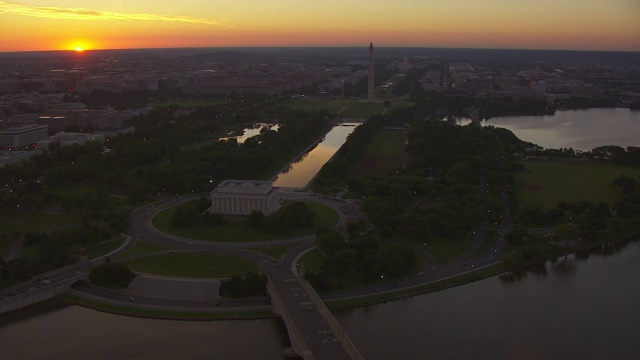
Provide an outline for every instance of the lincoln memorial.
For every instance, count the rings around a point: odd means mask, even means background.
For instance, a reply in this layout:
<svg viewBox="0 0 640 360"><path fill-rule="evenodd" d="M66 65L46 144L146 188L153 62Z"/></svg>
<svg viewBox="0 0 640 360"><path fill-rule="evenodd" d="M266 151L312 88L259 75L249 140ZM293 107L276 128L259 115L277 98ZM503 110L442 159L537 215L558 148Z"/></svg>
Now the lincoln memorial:
<svg viewBox="0 0 640 360"><path fill-rule="evenodd" d="M272 182L268 181L242 180L224 180L211 192L212 204L211 212L224 215L248 215L255 211L262 211L266 216L276 211L279 207L279 199L277 195L278 192L274 190Z"/></svg>

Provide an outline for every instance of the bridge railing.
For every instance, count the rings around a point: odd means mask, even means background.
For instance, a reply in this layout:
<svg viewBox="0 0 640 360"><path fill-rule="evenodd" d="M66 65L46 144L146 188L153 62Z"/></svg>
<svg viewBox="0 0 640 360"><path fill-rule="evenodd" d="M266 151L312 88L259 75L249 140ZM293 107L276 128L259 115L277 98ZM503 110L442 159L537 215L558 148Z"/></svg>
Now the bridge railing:
<svg viewBox="0 0 640 360"><path fill-rule="evenodd" d="M275 306L274 311L280 315L285 323L292 343L292 347L297 354L307 360L314 360L315 358L312 354L308 345L296 322L287 310L284 301L279 293L276 284L268 277L268 287L270 294L272 304Z"/></svg>
<svg viewBox="0 0 640 360"><path fill-rule="evenodd" d="M312 301L319 312L333 332L336 337L351 359L358 360L363 360L362 356L338 322L336 320L310 284L305 280L301 278L299 274L295 274L299 282L303 287L309 298Z"/></svg>

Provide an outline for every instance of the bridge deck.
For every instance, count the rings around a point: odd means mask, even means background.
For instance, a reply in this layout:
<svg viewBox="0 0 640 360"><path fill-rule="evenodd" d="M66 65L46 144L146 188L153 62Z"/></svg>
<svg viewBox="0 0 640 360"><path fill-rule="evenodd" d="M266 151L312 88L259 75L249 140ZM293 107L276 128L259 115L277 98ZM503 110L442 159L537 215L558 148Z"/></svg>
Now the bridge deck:
<svg viewBox="0 0 640 360"><path fill-rule="evenodd" d="M291 335L294 348L305 360L317 359L363 359L341 328L313 290L305 289L308 285L303 283L289 271L282 269L275 269L269 272L269 286L272 293L272 302L275 302ZM303 349L296 349L293 337L298 337L298 346Z"/></svg>

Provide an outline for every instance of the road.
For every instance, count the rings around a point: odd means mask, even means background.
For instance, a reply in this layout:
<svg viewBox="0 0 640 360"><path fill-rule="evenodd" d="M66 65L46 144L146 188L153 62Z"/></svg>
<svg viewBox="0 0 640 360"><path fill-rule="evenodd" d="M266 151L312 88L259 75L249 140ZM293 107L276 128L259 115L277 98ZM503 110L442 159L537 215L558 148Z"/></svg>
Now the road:
<svg viewBox="0 0 640 360"><path fill-rule="evenodd" d="M169 198L133 211L130 217L132 239L122 248L111 254L112 258L134 245L137 239L174 250L212 253L240 258L263 267L268 273L277 269L295 269L295 265L302 254L314 246L314 235L264 242L236 243L200 241L183 238L161 232L153 227L151 220L155 214L168 208L199 197L205 194L196 194L190 196ZM353 297L359 297L407 289L464 273L499 262L498 256L505 247L504 235L511 227L511 215L507 196L504 192L502 196L505 203L505 211L502 222L502 230L496 243L489 249L470 260L469 258L483 245L484 235L482 228L476 229L472 243L465 251L447 264L438 266L432 256L420 248L415 249L425 260L425 266L420 273L414 276L390 283L373 285L357 289L337 291L321 295L323 300L335 300ZM340 215L339 226L343 225L347 217L357 217L361 216L356 204L315 194L284 189L283 198L315 201L335 209ZM142 297L136 297L135 303L155 306L211 308L211 303L207 304L200 301L161 299ZM266 304L264 298L238 301L226 300L218 300L219 306L214 304L213 308L222 310L260 307ZM96 288L89 285L80 285L78 289L91 295L104 297L109 299L130 302L127 295ZM49 276L50 279L88 273L91 268L103 260L97 260L77 265ZM287 245L298 244L277 260L264 254L253 251L247 248ZM40 284L42 280L34 280L6 290L21 292L34 288ZM9 291L0 292L0 296L10 296Z"/></svg>

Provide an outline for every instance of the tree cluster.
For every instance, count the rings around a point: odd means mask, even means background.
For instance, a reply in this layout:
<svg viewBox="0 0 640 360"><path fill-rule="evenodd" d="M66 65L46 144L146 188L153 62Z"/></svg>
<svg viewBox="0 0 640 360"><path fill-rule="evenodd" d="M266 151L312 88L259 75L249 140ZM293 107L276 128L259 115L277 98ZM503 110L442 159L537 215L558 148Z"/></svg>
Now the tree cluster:
<svg viewBox="0 0 640 360"><path fill-rule="evenodd" d="M92 269L89 275L89 279L91 283L99 286L115 288L126 288L129 284L136 276L128 267L121 263L106 262Z"/></svg>
<svg viewBox="0 0 640 360"><path fill-rule="evenodd" d="M416 262L415 255L413 251L393 245L387 244L375 239L371 234L352 237L348 242L339 234L328 232L323 232L317 235L317 246L326 256L320 271L316 273L312 272L307 272L304 277L317 289L323 291L337 289L345 285L345 281L353 280L365 284L387 279L395 279L409 274L415 266Z"/></svg>
<svg viewBox="0 0 640 360"><path fill-rule="evenodd" d="M189 227L209 225L219 225L225 222L221 215L212 213L210 212L211 206L210 200L204 197L201 197L197 200L191 200L181 205L175 207L172 217L172 225L176 227Z"/></svg>
<svg viewBox="0 0 640 360"><path fill-rule="evenodd" d="M230 279L223 281L220 286L220 296L228 298L240 298L247 297L266 296L267 278L266 274L259 274L251 272L247 272L244 277L238 276L239 275L234 276Z"/></svg>
<svg viewBox="0 0 640 360"><path fill-rule="evenodd" d="M252 212L245 222L246 226L274 233L287 233L299 229L308 227L313 225L313 219L317 214L303 202L292 202L284 205L275 212L270 215L265 217L263 213L259 211Z"/></svg>

